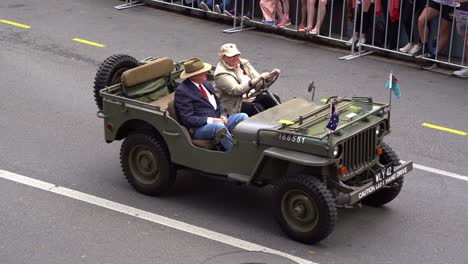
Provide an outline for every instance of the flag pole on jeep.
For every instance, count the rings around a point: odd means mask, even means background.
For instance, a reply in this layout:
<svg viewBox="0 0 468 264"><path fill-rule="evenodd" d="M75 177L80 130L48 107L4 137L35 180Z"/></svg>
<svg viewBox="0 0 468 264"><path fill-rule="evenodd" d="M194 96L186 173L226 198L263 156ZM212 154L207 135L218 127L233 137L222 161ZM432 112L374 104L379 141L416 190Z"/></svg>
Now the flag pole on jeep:
<svg viewBox="0 0 468 264"><path fill-rule="evenodd" d="M391 70L389 74L389 78L387 82L387 83L389 87L386 88L389 88L389 105L388 120L390 126L390 122L391 108L392 97L393 79L393 73Z"/></svg>

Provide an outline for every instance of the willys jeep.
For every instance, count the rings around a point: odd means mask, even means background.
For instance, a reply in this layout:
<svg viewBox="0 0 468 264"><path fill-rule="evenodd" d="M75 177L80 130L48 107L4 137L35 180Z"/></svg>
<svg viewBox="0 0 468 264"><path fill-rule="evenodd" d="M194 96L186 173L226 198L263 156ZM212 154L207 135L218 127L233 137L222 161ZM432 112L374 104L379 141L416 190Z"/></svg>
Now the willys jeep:
<svg viewBox="0 0 468 264"><path fill-rule="evenodd" d="M123 173L131 186L139 192L148 195L160 195L168 191L175 182L176 172L181 169L193 171L196 175L203 174L257 187L274 186L272 195L274 216L284 232L293 239L305 243L315 243L327 237L333 231L337 218L337 207L349 207L362 204L373 206L381 206L395 199L402 188L404 175L413 169L412 160L401 164L396 154L384 141L384 137L390 133L390 104L372 102L372 98L331 98L340 121L335 131L326 128L331 116L330 101L325 104L299 98L292 99L249 118L237 125L233 132L234 146L230 152L220 151L218 142L210 140L191 139L189 130L182 125L178 118L173 99L174 91L181 80L180 75L183 70L183 62L175 62L168 58L149 58L139 61L130 56L119 54L108 58L100 65L95 78L94 93L98 109L97 116L104 121L105 140L109 143L118 140L124 140L120 152L120 157ZM266 83L253 94L269 91ZM208 74L208 79L213 81L213 68Z"/></svg>

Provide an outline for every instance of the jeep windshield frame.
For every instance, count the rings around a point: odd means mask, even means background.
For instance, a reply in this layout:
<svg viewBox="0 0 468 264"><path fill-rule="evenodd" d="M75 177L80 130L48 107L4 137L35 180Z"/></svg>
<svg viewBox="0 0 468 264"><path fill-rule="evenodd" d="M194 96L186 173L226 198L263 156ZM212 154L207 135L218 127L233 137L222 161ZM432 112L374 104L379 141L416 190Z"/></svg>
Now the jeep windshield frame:
<svg viewBox="0 0 468 264"><path fill-rule="evenodd" d="M390 112L390 104L378 103L373 102L371 98L366 98L356 97L351 99L338 98L336 104L336 112L338 113L340 121L337 128L333 131L325 128L331 116L330 104L326 104L323 106L293 120L291 120L291 124L283 124L281 128L287 133L289 132L305 134L311 138L317 139L321 141L325 138L332 134L339 134L341 130L372 115L378 115L383 117ZM308 131L312 131L314 129L318 130L322 129L327 131L316 133L305 133Z"/></svg>

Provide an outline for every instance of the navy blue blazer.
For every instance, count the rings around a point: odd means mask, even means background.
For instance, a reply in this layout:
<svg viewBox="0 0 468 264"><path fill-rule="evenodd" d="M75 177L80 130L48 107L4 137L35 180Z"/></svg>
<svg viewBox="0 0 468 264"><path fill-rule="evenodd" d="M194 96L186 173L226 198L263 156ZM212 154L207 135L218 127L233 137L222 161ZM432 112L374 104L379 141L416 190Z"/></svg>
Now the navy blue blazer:
<svg viewBox="0 0 468 264"><path fill-rule="evenodd" d="M226 115L226 114L216 93L212 84L208 81L203 82L203 86L215 97L217 105L217 109L214 109L212 105L209 101L203 94L197 86L195 86L193 82L188 79L177 86L175 93L175 105L178 116L183 125L188 128L198 128L207 124L207 117L218 118L222 115Z"/></svg>

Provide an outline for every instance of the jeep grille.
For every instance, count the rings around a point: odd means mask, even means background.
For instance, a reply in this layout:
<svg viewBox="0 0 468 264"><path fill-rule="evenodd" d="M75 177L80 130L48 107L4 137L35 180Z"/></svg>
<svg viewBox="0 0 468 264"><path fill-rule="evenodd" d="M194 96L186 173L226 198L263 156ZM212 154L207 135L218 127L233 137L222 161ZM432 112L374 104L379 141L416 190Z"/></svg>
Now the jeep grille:
<svg viewBox="0 0 468 264"><path fill-rule="evenodd" d="M343 165L346 166L348 172L347 175L349 175L354 172L358 172L358 173L372 163L376 157L376 146L377 142L376 133L376 128L372 127L353 136L347 139L343 143Z"/></svg>

